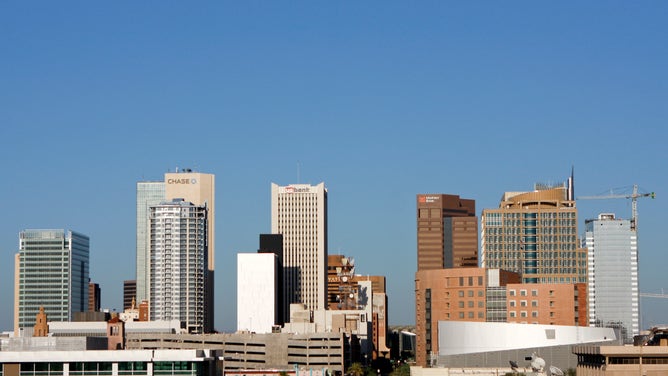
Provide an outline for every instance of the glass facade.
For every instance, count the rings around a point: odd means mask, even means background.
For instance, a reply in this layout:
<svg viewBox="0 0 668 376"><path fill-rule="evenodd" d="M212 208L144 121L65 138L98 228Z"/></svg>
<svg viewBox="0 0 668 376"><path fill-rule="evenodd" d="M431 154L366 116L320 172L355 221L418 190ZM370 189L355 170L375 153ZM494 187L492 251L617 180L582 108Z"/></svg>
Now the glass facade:
<svg viewBox="0 0 668 376"><path fill-rule="evenodd" d="M136 223L136 265L137 269L136 276L136 301L138 305L143 300L148 299L149 273L150 273L148 240L148 223L149 207L157 205L165 200L165 183L160 181L137 182Z"/></svg>
<svg viewBox="0 0 668 376"><path fill-rule="evenodd" d="M631 224L629 220L616 219L613 214L601 214L597 220L587 220L585 224L585 241L588 251L589 266L588 270L589 278L589 323L593 326L615 327L620 328L627 342L632 342L633 336L639 334L639 297L638 274L638 253L636 232L631 229Z"/></svg>
<svg viewBox="0 0 668 376"><path fill-rule="evenodd" d="M18 290L18 322L19 328L32 328L35 324L35 319L40 307L43 306L49 321L71 321L74 312L87 312L88 298L89 260L89 237L72 231L58 230L25 230L20 233L19 267Z"/></svg>

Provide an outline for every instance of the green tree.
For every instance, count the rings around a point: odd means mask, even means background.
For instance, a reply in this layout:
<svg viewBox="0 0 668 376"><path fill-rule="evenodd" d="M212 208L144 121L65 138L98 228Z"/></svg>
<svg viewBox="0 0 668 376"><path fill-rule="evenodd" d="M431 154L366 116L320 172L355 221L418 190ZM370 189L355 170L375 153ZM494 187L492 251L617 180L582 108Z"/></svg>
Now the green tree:
<svg viewBox="0 0 668 376"><path fill-rule="evenodd" d="M407 364L403 364L393 370L390 374L390 376L410 376L410 366Z"/></svg>
<svg viewBox="0 0 668 376"><path fill-rule="evenodd" d="M364 376L365 374L365 370L361 363L357 362L355 362L348 368L347 373L352 376Z"/></svg>

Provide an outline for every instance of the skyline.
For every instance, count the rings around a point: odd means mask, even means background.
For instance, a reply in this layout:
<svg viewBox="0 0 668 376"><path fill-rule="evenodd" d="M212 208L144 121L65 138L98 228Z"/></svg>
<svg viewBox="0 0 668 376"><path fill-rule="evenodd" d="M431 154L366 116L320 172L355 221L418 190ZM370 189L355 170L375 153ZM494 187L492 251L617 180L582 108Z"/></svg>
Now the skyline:
<svg viewBox="0 0 668 376"><path fill-rule="evenodd" d="M153 5L122 2L111 8L85 3L66 9L61 4L4 2L0 7L3 58L0 63L0 156L6 167L0 193L5 200L0 223L0 300L13 302L13 263L21 230L41 228L71 229L90 237L91 280L102 287L102 307L121 309L123 280L135 278L136 182L158 179L178 166L216 175L216 330L232 331L236 325L236 253L256 253L258 234L271 232L270 184L323 183L328 187L328 253L355 257L358 273L387 276L390 324L414 323L414 277L416 270L415 195L422 193L446 193L476 200L476 216L486 208L496 208L504 191L529 191L535 182L563 182L575 166L575 198L638 184L643 192L656 191L656 199L638 199L640 292L658 293L668 286L662 267L668 260L662 233L667 183L668 65L667 24L668 4L659 1L640 4L610 2L539 4L529 2L457 4L427 2L420 4L207 3L198 8L183 4ZM627 220L631 215L631 200L578 200L578 238L584 238L584 221L607 211ZM668 299L641 299L641 323L668 323ZM13 320L12 304L0 306L0 330L11 330Z"/></svg>

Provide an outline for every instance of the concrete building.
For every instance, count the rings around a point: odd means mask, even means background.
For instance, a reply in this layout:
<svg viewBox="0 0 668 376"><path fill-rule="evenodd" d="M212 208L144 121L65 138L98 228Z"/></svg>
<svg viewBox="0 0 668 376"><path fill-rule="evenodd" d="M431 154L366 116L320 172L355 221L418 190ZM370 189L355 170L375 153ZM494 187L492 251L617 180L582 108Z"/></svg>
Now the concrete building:
<svg viewBox="0 0 668 376"><path fill-rule="evenodd" d="M148 241L149 232L148 221L150 207L157 205L166 200L165 191L165 185L164 181L141 181L136 183L136 271L135 294L137 301L147 300L149 296L150 266L149 239Z"/></svg>
<svg viewBox="0 0 668 376"><path fill-rule="evenodd" d="M634 346L606 345L582 345L573 347L573 353L578 356L577 376L656 376L668 374L668 329L664 327L655 327L645 334L637 336L634 340Z"/></svg>
<svg viewBox="0 0 668 376"><path fill-rule="evenodd" d="M571 346L587 344L595 345L620 343L616 331L611 328L602 328L550 325L535 325L504 323L439 321L439 355L433 359L432 366L443 367L508 367L510 359L521 365L525 364L524 359L535 354L543 358L548 365L554 365L563 370L577 367L577 357L571 353Z"/></svg>
<svg viewBox="0 0 668 376"><path fill-rule="evenodd" d="M452 268L448 269L430 269L418 271L415 278L416 310L416 365L427 366L432 355L438 352L439 346L438 322L447 320L458 321L474 321L483 322L501 315L499 311L506 312L505 295L505 284L520 282L520 276L516 273L496 269L474 268Z"/></svg>
<svg viewBox="0 0 668 376"><path fill-rule="evenodd" d="M33 328L36 316L42 307L52 321L71 321L75 312L87 311L88 305L89 257L89 238L76 232L61 230L25 230L20 233L19 238L18 270L16 303L18 307L15 332L18 336L20 330Z"/></svg>
<svg viewBox="0 0 668 376"><path fill-rule="evenodd" d="M470 199L461 199L458 195L438 194L417 194L417 248L418 270L453 268L460 267L478 267L478 224L475 212L475 201Z"/></svg>
<svg viewBox="0 0 668 376"><path fill-rule="evenodd" d="M285 323L284 310L283 303L284 305L284 290L283 285L284 281L283 272L283 236L280 234L259 234L259 246L258 253L268 253L276 255L277 264L276 287L276 306L274 310L276 315L275 324L281 326Z"/></svg>
<svg viewBox="0 0 668 376"><path fill-rule="evenodd" d="M481 246L482 252L481 267L498 268L512 271L522 274L522 283L587 283L587 250L581 247L577 235L577 210L573 194L573 176L566 183L558 185L548 185L536 184L535 189L529 192L505 192L497 209L483 209L482 220Z"/></svg>
<svg viewBox="0 0 668 376"><path fill-rule="evenodd" d="M238 253L237 258L237 331L247 331L257 333L271 333L273 329L278 323L278 302L283 298L278 293L278 286L281 282L278 279L279 262L276 253Z"/></svg>
<svg viewBox="0 0 668 376"><path fill-rule="evenodd" d="M271 189L271 233L283 235L283 260L284 318L289 316L288 310L291 303L302 303L312 310L327 308L327 191L323 182L315 186L304 184L295 184L281 187L272 182Z"/></svg>
<svg viewBox="0 0 668 376"><path fill-rule="evenodd" d="M189 332L200 333L207 332L209 320L206 299L206 295L208 251L207 242L209 224L207 223L207 205L199 206L178 198L149 208L150 240L150 271L149 292L150 320L169 320L176 319L183 322Z"/></svg>
<svg viewBox="0 0 668 376"><path fill-rule="evenodd" d="M631 221L617 218L613 214L599 214L598 219L590 219L585 221L585 243L588 250L589 302L589 325L619 327L622 331L626 342L631 343L634 335L639 334L639 282L637 233L632 228Z"/></svg>
<svg viewBox="0 0 668 376"><path fill-rule="evenodd" d="M148 376L157 375L171 376L180 375L203 376L213 376L221 373L222 359L214 352L206 350L134 350L118 351L96 350L70 350L68 351L6 351L0 352L0 374L4 376L35 375L109 375L113 376L122 375L144 375Z"/></svg>
<svg viewBox="0 0 668 376"><path fill-rule="evenodd" d="M123 285L123 308L125 309L132 308L133 301L136 305L138 301L137 298L137 280L124 280Z"/></svg>
<svg viewBox="0 0 668 376"><path fill-rule="evenodd" d="M208 349L221 351L224 358L224 370L257 369L281 369L318 370L326 368L334 374L343 372L345 367L350 364L350 352L349 343L345 334L336 332L307 334L281 333L255 334L245 332L243 333L228 333L197 335L189 334L146 334L128 333L126 343L127 349Z"/></svg>

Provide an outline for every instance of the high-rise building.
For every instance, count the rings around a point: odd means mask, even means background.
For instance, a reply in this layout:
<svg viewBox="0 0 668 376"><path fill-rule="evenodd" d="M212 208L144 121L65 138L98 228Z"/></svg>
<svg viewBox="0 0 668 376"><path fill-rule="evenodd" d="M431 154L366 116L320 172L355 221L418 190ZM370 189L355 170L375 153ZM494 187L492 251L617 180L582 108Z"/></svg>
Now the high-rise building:
<svg viewBox="0 0 668 376"><path fill-rule="evenodd" d="M481 248L482 250L481 265L488 268L498 268L521 273L523 283L587 283L587 256L586 249L580 246L577 233L577 210L573 194L573 180L572 175L567 184L553 185L536 184L535 189L529 192L505 192L497 209L484 209L482 216Z"/></svg>
<svg viewBox="0 0 668 376"><path fill-rule="evenodd" d="M35 319L42 305L50 321L71 321L75 312L87 312L88 304L89 257L89 237L73 231L57 230L31 230L23 230L19 235L18 278L18 293L17 297L18 311L18 319L16 331L20 328L33 328L35 324Z"/></svg>
<svg viewBox="0 0 668 376"><path fill-rule="evenodd" d="M101 305L101 290L99 284L91 282L89 282L88 303L88 311L96 312L100 311Z"/></svg>
<svg viewBox="0 0 668 376"><path fill-rule="evenodd" d="M136 267L136 298L138 302L148 299L149 274L150 270L150 262L148 238L148 216L150 207L165 201L165 183L162 181L143 181L137 182L136 191Z"/></svg>
<svg viewBox="0 0 668 376"><path fill-rule="evenodd" d="M197 206L206 206L207 234L206 240L207 252L206 276L204 289L205 291L205 307L206 313L204 327L205 332L209 332L213 331L214 315L214 269L215 255L215 176L212 174L194 172L190 169L183 169L179 172L169 173L165 173L165 190L166 200L181 199L192 203Z"/></svg>
<svg viewBox="0 0 668 376"><path fill-rule="evenodd" d="M289 308L291 303L304 303L309 310L326 309L327 303L327 191L323 182L314 186L306 184L294 184L282 187L272 182L271 195L271 223L272 233L283 235L284 317L290 317Z"/></svg>
<svg viewBox="0 0 668 376"><path fill-rule="evenodd" d="M136 299L137 303L149 299L150 271L150 255L148 219L149 215L149 208L165 201L170 201L174 199L182 199L197 206L207 205L207 217L208 233L206 241L208 249L205 292L205 306L207 321L204 326L205 331L212 331L214 318L214 267L215 245L215 175L195 172L190 169L177 169L176 172L169 172L164 175L164 181L143 181L137 183L137 274L136 282L137 288Z"/></svg>
<svg viewBox="0 0 668 376"><path fill-rule="evenodd" d="M237 258L237 331L248 331L258 333L271 333L274 327L278 322L278 303L282 298L278 293L278 287L281 282L278 278L278 256L273 253L238 253Z"/></svg>
<svg viewBox="0 0 668 376"><path fill-rule="evenodd" d="M418 270L437 269L460 267L478 267L478 224L475 212L475 201L471 199L461 199L458 195L436 194L417 194L417 246Z"/></svg>
<svg viewBox="0 0 668 376"><path fill-rule="evenodd" d="M135 309L141 302L137 300L137 287L136 280L124 280L123 285L123 310L132 308L133 300L135 303Z"/></svg>
<svg viewBox="0 0 668 376"><path fill-rule="evenodd" d="M175 199L149 208L150 266L149 301L151 320L180 320L189 332L198 333L210 331L207 327L208 318L205 303L206 299L205 290L207 274L208 251L207 246L208 227L207 220L207 205L199 206L180 199Z"/></svg>
<svg viewBox="0 0 668 376"><path fill-rule="evenodd" d="M275 323L277 325L283 325L285 321L283 305L283 251L283 236L280 234L259 234L259 246L258 253L272 253L276 255L277 264L276 287L276 293L277 295L275 311L276 316Z"/></svg>
<svg viewBox="0 0 668 376"><path fill-rule="evenodd" d="M589 302L589 326L615 327L620 328L626 342L632 342L633 336L639 334L639 286L637 232L632 229L631 221L623 219L615 218L614 213L599 214L598 219L590 219L585 221L585 243L588 250Z"/></svg>

